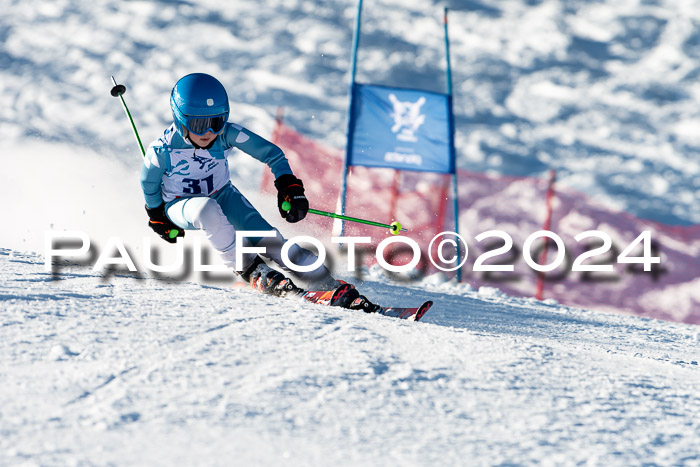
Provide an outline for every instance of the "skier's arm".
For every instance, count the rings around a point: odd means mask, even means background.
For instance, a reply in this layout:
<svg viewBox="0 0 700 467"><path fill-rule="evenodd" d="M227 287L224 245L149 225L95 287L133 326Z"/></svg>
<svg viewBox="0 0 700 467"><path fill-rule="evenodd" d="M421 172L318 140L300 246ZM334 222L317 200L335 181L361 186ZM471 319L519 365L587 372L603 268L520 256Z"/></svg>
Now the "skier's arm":
<svg viewBox="0 0 700 467"><path fill-rule="evenodd" d="M260 161L269 166L275 178L285 174L293 174L289 164L283 152L279 147L263 138L251 131L238 125L232 123L227 126L225 136L226 141L229 146L238 148Z"/></svg>
<svg viewBox="0 0 700 467"><path fill-rule="evenodd" d="M177 238L185 236L184 231L176 225L167 217L161 188L162 178L166 170L166 151L163 147L155 146L157 147L150 146L145 155L141 172L141 185L144 195L146 203L146 209L149 219L148 226L163 239L170 243L176 243ZM170 234L173 230L177 232L176 234Z"/></svg>
<svg viewBox="0 0 700 467"><path fill-rule="evenodd" d="M166 168L165 154L163 148L155 148L150 145L143 160L140 180L147 207L153 209L163 204L163 200L161 188L162 178Z"/></svg>
<svg viewBox="0 0 700 467"><path fill-rule="evenodd" d="M295 177L283 152L279 147L250 131L235 124L228 124L225 136L227 143L231 146L239 148L253 157L267 164L270 168L275 178L275 186L278 191L278 207L281 217L288 221L293 223L304 219L309 209L309 203L305 195L302 181ZM283 209L283 205L287 205L287 209Z"/></svg>

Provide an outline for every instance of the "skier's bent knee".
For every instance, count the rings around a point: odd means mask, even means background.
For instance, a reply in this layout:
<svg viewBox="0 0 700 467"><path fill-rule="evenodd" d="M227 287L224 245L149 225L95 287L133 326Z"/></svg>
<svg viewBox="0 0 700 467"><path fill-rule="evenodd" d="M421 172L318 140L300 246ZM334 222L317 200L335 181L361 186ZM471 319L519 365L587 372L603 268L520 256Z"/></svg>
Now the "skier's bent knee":
<svg viewBox="0 0 700 467"><path fill-rule="evenodd" d="M198 225L202 229L208 231L214 231L218 230L225 216L219 204L214 199L208 198L201 206L195 215L195 225Z"/></svg>

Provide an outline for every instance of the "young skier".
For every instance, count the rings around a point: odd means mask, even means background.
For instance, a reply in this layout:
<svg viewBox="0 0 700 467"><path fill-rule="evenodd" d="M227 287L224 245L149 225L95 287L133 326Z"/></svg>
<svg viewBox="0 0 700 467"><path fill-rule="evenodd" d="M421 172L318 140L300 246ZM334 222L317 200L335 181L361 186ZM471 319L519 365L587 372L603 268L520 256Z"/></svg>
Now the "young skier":
<svg viewBox="0 0 700 467"><path fill-rule="evenodd" d="M174 123L147 149L141 174L141 185L145 198L150 227L167 242L175 243L178 237L184 237L185 230L200 229L204 231L212 246L219 253L225 264L239 273L242 278L264 293L283 294L288 288L289 280L283 274L272 269L257 254L243 253L243 261L236 270L236 248L243 246L265 247L267 251L263 255L285 271L291 272L282 260L281 250L285 240L280 233L269 224L231 182L227 157L234 148L239 149L269 166L276 179L274 183L278 191L278 206L280 214L287 222L298 222L306 217L309 207L302 181L295 177L285 156L280 148L239 125L228 122L230 108L226 90L216 78L206 74L195 73L182 77L172 89L170 102ZM292 272L312 290L331 290L341 284L334 280L327 268L322 265L311 272ZM294 244L287 254L293 263L300 266L312 265L318 259L313 253ZM245 238L244 245L236 245L236 231L275 231L275 237ZM288 211L284 211L281 204L286 201L292 206ZM171 239L175 229L179 234Z"/></svg>

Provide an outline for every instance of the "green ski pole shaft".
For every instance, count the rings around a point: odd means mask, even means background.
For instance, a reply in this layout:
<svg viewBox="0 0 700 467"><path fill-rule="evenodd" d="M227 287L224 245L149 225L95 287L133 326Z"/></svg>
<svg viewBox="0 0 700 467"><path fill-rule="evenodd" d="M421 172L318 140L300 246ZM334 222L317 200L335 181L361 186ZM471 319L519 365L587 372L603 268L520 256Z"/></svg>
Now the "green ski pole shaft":
<svg viewBox="0 0 700 467"><path fill-rule="evenodd" d="M130 123L135 137L138 143L142 156L146 157L145 156L145 150L139 135L131 114L124 100L123 95L126 91L126 86L119 84L117 84L115 79L112 75L111 78L114 86L111 90L111 95L115 97L119 97L122 104L124 110Z"/></svg>
<svg viewBox="0 0 700 467"><path fill-rule="evenodd" d="M389 229L393 231L396 228L391 225L363 219L356 218L352 217L324 211L313 209L309 209L310 213L323 216L350 221L354 222L373 226L382 227ZM403 228L399 228L400 231L407 231Z"/></svg>
<svg viewBox="0 0 700 467"><path fill-rule="evenodd" d="M109 93L114 97L119 97L122 105L127 117L130 122L133 132L140 149L142 157L145 157L145 150L137 130L135 123L123 97L123 95L126 91L126 87L122 84L118 84L113 76L110 77L114 86ZM171 229L168 233L169 238L174 238L178 236L179 232L177 229Z"/></svg>
<svg viewBox="0 0 700 467"><path fill-rule="evenodd" d="M403 228L397 220L391 224L387 224L363 219L356 218L339 214L313 209L310 208L308 212L313 214L332 218L345 220L362 224L386 228L389 229L392 234L396 235L401 232L408 230ZM285 201L282 205L282 209L288 212L292 205Z"/></svg>

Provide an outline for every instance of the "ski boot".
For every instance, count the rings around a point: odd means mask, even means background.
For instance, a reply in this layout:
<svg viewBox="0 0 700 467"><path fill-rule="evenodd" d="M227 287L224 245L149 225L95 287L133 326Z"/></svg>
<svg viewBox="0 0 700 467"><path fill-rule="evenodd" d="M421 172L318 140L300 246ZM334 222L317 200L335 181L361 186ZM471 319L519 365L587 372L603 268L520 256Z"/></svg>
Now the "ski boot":
<svg viewBox="0 0 700 467"><path fill-rule="evenodd" d="M373 313L379 311L381 307L369 301L365 296L361 295L357 291L357 296L345 307L354 310L361 310L367 313Z"/></svg>
<svg viewBox="0 0 700 467"><path fill-rule="evenodd" d="M257 255L254 261L244 272L240 273L241 278L250 284L252 288L264 294L279 296L284 296L290 294L299 294L304 291L299 288L288 278L281 273L271 268Z"/></svg>
<svg viewBox="0 0 700 467"><path fill-rule="evenodd" d="M334 291L330 301L330 306L336 306L353 310L361 310L367 313L372 313L378 311L381 307L370 302L364 295L360 295L359 291L353 285L341 280L335 281L335 282L340 284Z"/></svg>

